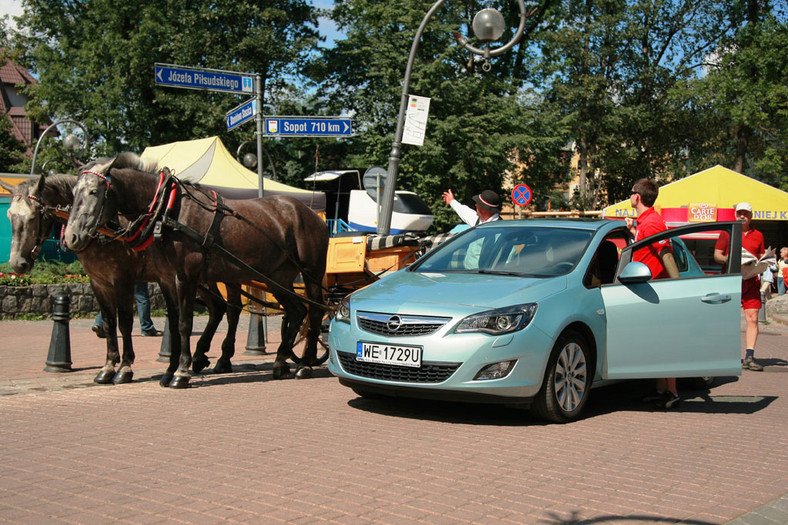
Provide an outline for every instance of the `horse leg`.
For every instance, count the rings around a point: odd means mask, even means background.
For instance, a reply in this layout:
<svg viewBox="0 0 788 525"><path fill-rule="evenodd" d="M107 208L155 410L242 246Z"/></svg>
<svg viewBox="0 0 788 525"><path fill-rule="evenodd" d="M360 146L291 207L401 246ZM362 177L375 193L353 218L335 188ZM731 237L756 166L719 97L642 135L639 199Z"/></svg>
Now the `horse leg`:
<svg viewBox="0 0 788 525"><path fill-rule="evenodd" d="M118 304L118 325L121 335L123 347L122 359L119 367L112 380L113 384L122 384L131 382L133 378L133 371L131 367L135 359L132 339L133 317L133 306L129 299ZM108 334L115 336L115 330L111 328Z"/></svg>
<svg viewBox="0 0 788 525"><path fill-rule="evenodd" d="M209 287L209 291L205 292L198 289L199 296L206 302L209 313L209 319L203 332L196 345L192 363L192 369L195 373L199 373L210 365L210 361L206 354L210 349L211 342L221 321L225 314L226 308L224 301L220 297L218 288L213 282Z"/></svg>
<svg viewBox="0 0 788 525"><path fill-rule="evenodd" d="M111 296L110 287L99 284L98 280L93 280L91 284L94 294L99 304L102 315L103 323L103 328L106 334L106 359L105 364L94 378L94 382L98 384L111 384L115 374L115 366L120 360L116 330L116 316L117 314L115 302Z"/></svg>
<svg viewBox="0 0 788 525"><path fill-rule="evenodd" d="M234 356L236 339L237 329L242 308L240 285L225 283L228 302L226 314L228 325L228 329L227 334L222 344L222 353L221 357L217 362L214 368L214 373L228 373L232 372L231 358Z"/></svg>
<svg viewBox="0 0 788 525"><path fill-rule="evenodd" d="M294 298L293 296L282 294L276 298L282 306L285 313L283 317L281 332L282 341L277 351L277 356L274 365L274 379L284 378L283 374L277 377L277 366L279 363L279 369L285 371L289 374L289 368L285 362L288 357L294 356L293 347L301 325L307 313L306 308L299 299ZM301 359L298 370L300 374L296 376L300 378L305 378L311 376L311 368L307 365L305 367Z"/></svg>
<svg viewBox="0 0 788 525"><path fill-rule="evenodd" d="M306 365L319 366L325 361L325 357L321 360L317 358L317 350L318 340L321 334L323 318L325 311L315 305L308 305L308 324L307 341L304 353L302 357L302 362ZM305 287L308 298L314 302L324 304L321 284L305 280Z"/></svg>
<svg viewBox="0 0 788 525"><path fill-rule="evenodd" d="M172 336L169 338L170 346L170 364L160 380L161 387L168 387L174 376L174 372L177 368L180 358L180 353L181 343L179 335L179 305L177 299L177 291L174 283L172 279L160 279L159 284L164 297L167 310L167 320L169 332Z"/></svg>
<svg viewBox="0 0 788 525"><path fill-rule="evenodd" d="M190 347L190 338L193 326L193 309L197 286L197 279L186 279L182 280L180 277L176 279L177 285L179 304L179 317L178 322L179 328L178 332L180 336L180 355L177 363L171 358L170 369L174 374L172 379L168 385L171 388L187 388L190 380L190 376L189 371L192 359Z"/></svg>

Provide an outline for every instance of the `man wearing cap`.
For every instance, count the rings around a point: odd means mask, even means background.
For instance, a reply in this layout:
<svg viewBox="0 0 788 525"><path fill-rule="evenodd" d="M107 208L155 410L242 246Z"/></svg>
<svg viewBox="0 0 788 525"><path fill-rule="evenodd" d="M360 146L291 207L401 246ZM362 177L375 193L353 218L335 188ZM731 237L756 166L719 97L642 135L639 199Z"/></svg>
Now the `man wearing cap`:
<svg viewBox="0 0 788 525"><path fill-rule="evenodd" d="M754 349L759 334L758 315L761 305L760 286L758 276L756 275L751 278L742 281L741 305L744 310L746 323L745 338L746 348L742 368L754 371L762 371L763 367L754 360ZM752 213L752 206L746 202L741 202L735 206L735 217L742 222L742 247L751 253L758 259L765 253L764 237L760 232L751 227ZM723 230L715 246L714 255L714 260L723 266L727 265L728 257L729 236Z"/></svg>
<svg viewBox="0 0 788 525"><path fill-rule="evenodd" d="M481 224L501 220L500 213L501 208L499 195L491 190L484 190L480 194L473 196L476 210L475 211L469 207L455 200L452 190L450 189L443 193L444 202L452 207L452 208L466 224L472 227ZM479 259L481 254L483 241L480 239L469 244L464 260L464 267L467 269L478 269L479 265Z"/></svg>
<svg viewBox="0 0 788 525"><path fill-rule="evenodd" d="M500 214L501 208L499 195L491 190L484 190L479 194L472 197L476 205L474 210L467 206L462 204L455 199L452 190L450 189L442 194L444 202L452 207L452 208L467 225L472 226L501 219Z"/></svg>

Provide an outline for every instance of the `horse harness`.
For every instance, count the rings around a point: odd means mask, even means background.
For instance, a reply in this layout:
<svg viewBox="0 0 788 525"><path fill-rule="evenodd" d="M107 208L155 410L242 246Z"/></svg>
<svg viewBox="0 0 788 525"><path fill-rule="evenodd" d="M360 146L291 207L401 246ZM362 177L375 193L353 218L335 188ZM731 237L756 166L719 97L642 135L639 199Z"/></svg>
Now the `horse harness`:
<svg viewBox="0 0 788 525"><path fill-rule="evenodd" d="M210 189L210 197L212 203L209 209L213 212L212 223L205 234L201 234L189 226L178 221L170 216L173 212L180 197L187 195L199 206L206 207L184 189L183 183L165 167L161 171L156 191L147 211L135 219L114 238L120 237L136 251L144 250L155 240L159 240L163 235L165 227L180 232L200 245L207 255L216 252L240 268L254 275L255 279L272 288L294 297L300 301L325 310L328 306L299 295L265 275L230 252L219 242L221 221L229 214L246 223L266 236L271 241L278 244L269 234L258 227L226 205L219 194ZM105 182L106 188L101 203L101 212L98 216L100 220L106 195L111 188L111 180L108 176L89 170L81 172L96 175ZM242 293L248 298L265 306L272 306L272 304L253 297L249 294ZM296 260L291 260L301 272L305 273Z"/></svg>

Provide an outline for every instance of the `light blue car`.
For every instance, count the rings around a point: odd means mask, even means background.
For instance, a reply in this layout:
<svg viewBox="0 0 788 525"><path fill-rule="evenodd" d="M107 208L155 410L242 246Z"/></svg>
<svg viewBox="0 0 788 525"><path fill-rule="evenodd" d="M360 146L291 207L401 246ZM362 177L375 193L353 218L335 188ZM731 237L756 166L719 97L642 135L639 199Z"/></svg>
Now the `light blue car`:
<svg viewBox="0 0 788 525"><path fill-rule="evenodd" d="M734 376L740 374L740 261L734 257L725 274L705 275L680 237L727 231L730 239L729 253L741 253L741 225L737 222L697 224L673 229L632 245L623 220L526 220L490 222L462 233L423 256L416 263L344 298L331 324L329 370L358 394L501 403L529 406L536 416L560 423L578 418L593 387L609 380L670 377ZM648 266L632 261L632 251L663 238L670 238L681 274L677 279L652 280Z"/></svg>

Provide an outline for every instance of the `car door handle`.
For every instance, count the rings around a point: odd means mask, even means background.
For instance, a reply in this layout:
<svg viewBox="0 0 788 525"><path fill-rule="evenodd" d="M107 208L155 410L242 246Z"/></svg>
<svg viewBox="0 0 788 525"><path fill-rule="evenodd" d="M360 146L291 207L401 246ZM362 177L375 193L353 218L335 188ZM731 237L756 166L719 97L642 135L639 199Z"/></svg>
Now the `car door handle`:
<svg viewBox="0 0 788 525"><path fill-rule="evenodd" d="M725 303L731 301L731 295L724 295L717 293L711 293L701 298L701 302L712 304L720 304Z"/></svg>

